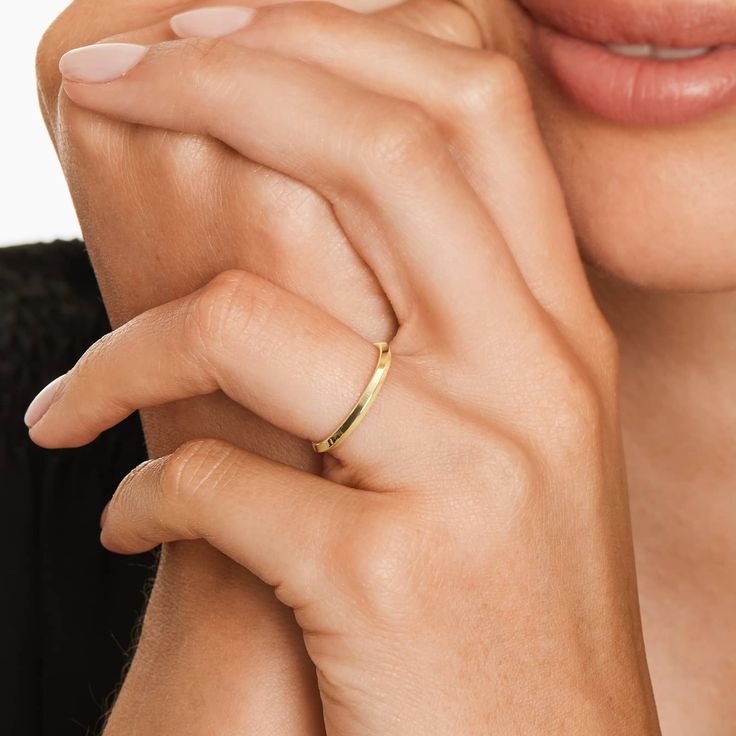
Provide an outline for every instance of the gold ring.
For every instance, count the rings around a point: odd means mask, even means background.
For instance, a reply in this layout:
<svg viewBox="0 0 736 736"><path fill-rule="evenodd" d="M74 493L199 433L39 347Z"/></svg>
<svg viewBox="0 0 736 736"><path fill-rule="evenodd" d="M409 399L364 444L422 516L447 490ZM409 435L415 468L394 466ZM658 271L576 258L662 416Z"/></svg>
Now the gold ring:
<svg viewBox="0 0 736 736"><path fill-rule="evenodd" d="M385 342L373 343L378 348L379 354L378 361L374 372L366 388L351 411L336 429L325 439L319 442L313 442L312 445L315 452L322 453L329 451L342 444L359 425L377 396L387 376L391 363L391 353L389 344Z"/></svg>

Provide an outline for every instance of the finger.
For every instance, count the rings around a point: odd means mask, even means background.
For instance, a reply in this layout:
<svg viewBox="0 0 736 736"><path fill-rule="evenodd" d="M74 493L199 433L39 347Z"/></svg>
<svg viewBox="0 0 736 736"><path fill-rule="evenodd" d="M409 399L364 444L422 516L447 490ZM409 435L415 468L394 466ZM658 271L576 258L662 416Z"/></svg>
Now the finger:
<svg viewBox="0 0 736 736"><path fill-rule="evenodd" d="M123 480L103 515L101 541L110 551L132 554L149 550L165 542L192 539L203 539L275 588L280 600L298 608L305 594L315 595L324 582L325 560L330 544L338 534L346 534L366 506L380 502L378 495L349 488L244 451L219 440L194 440L185 444L171 455L142 464Z"/></svg>
<svg viewBox="0 0 736 736"><path fill-rule="evenodd" d="M146 6L138 0L87 0L85 8L82 2L73 2L59 15L45 33L37 51L36 66L42 109L48 124L53 127L57 121L57 97L61 81L58 66L60 56L71 48L95 42L112 34L134 31L138 28L147 26L163 28L172 13L170 2L162 12L162 3L151 3Z"/></svg>
<svg viewBox="0 0 736 736"><path fill-rule="evenodd" d="M579 255L560 187L542 139L520 74L506 57L437 41L423 34L329 4L312 2L284 4L262 9L245 27L227 36L230 42L312 63L380 93L420 104L441 126L464 173L490 211L535 297L566 331L584 341L593 315L597 312ZM180 35L195 35L203 20L200 10L179 15L172 25ZM428 9L423 2L393 7L385 13L418 15ZM431 13L427 13L427 23L437 23ZM430 3L437 14L440 6Z"/></svg>
<svg viewBox="0 0 736 736"><path fill-rule="evenodd" d="M238 268L257 274L306 298L348 324L371 342L391 339L396 332L395 317L375 276L355 252L336 219L330 204L317 192L292 178L247 159L219 141L208 137L169 133L146 127L138 127L127 134L151 162L151 168L175 177L183 196L200 197L208 182L215 181L222 205L215 211L206 207L198 216L206 220L206 239L238 242L242 245L232 254L220 253L221 269ZM102 42L149 44L176 39L168 18L155 25L109 37ZM159 304L181 294L164 294ZM331 290L324 290L325 279L329 279ZM219 185L218 178L226 180L228 186ZM214 19L212 27L223 27Z"/></svg>
<svg viewBox="0 0 736 736"><path fill-rule="evenodd" d="M433 37L472 48L481 48L485 42L476 19L461 4L448 0L410 0L394 4L375 12L376 16L402 26L415 30ZM352 10L348 4L337 3Z"/></svg>
<svg viewBox="0 0 736 736"><path fill-rule="evenodd" d="M334 5L362 13L373 13L399 24L446 40L477 47L482 44L479 27L470 14L460 6L450 0L411 0L405 3L394 0L340 0ZM238 23L239 11L243 9L261 8L281 4L283 0L252 0L247 3L232 2L225 4L220 0L204 0L196 5L198 10L205 9L212 12L203 14L200 29L196 35L203 37L219 37ZM129 22L124 24L126 29L102 38L98 35L89 38L96 42L122 42L144 44L159 43L174 38L169 15L161 19L160 12L158 21L132 28ZM297 2L310 2L314 0L293 0Z"/></svg>
<svg viewBox="0 0 736 736"><path fill-rule="evenodd" d="M198 133L210 133L253 160L287 174L320 191L330 201L348 237L378 278L402 326L422 327L411 331L416 346L430 336L429 326L446 340L469 344L488 331L489 295L493 295L492 306L506 316L521 312L526 324L533 302L513 260L479 199L451 158L444 140L431 120L415 106L366 91L313 66L221 41L167 43L150 49L144 59L124 77L107 83L66 82L67 93L79 104L128 121ZM99 47L77 53L65 63L67 77L106 78L107 70L100 67L99 59L119 50Z"/></svg>
<svg viewBox="0 0 736 736"><path fill-rule="evenodd" d="M187 297L147 311L94 344L56 386L51 405L38 420L38 404L28 409L32 440L43 447L68 447L86 444L137 409L220 391L274 425L304 439L319 441L329 436L349 413L369 381L377 363L378 349L335 319L299 297L246 272L229 271L215 278L208 286ZM387 383L353 437L332 451L332 456L358 464L383 456L393 430L418 414L395 357Z"/></svg>
<svg viewBox="0 0 736 736"><path fill-rule="evenodd" d="M396 332L395 318L375 277L355 253L335 219L330 205L317 192L275 171L270 172L240 156L229 157L231 150L223 145L219 156L238 164L231 166L232 191L222 193L227 199L239 202L236 209L243 221L257 227L259 240L263 247L240 250L238 262L228 265L250 271L305 297L348 324L371 342L390 339ZM473 46L481 44L477 23L468 12L450 0L412 0L391 5L378 12L380 16L395 22L444 39ZM199 27L199 35L220 34L229 24L238 23L238 9L274 5L274 0L224 6L215 0L198 4L213 12ZM115 35L99 41L153 44L177 38L167 18L154 25ZM182 159L188 160L189 145L170 135L169 146L159 145L150 148L165 158L161 166L167 166L179 149L184 148ZM359 0L346 0L337 4L363 12L371 11L373 3ZM230 228L236 233L241 220L227 221L212 218L211 229ZM331 291L325 292L319 273L330 275ZM155 131L143 128L136 132L137 138L148 137ZM304 273L313 273L318 278L304 279ZM210 151L217 142L212 141L208 146ZM350 306L346 308L346 299L350 299Z"/></svg>

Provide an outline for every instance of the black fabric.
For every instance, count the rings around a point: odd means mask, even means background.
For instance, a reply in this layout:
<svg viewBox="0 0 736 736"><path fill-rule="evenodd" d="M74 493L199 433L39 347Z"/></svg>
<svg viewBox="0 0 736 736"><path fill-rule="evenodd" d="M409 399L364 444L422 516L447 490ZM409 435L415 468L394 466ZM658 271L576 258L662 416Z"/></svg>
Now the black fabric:
<svg viewBox="0 0 736 736"><path fill-rule="evenodd" d="M27 404L46 383L68 369L90 344L110 328L85 248L79 241L0 248L0 498L2 581L0 616L2 642L0 706L0 733L9 736L75 736L98 733L101 717L121 678L154 563L152 556L120 557L108 553L99 545L99 514L121 478L145 457L143 435L136 415L84 448L58 451L41 450L30 443L22 419Z"/></svg>

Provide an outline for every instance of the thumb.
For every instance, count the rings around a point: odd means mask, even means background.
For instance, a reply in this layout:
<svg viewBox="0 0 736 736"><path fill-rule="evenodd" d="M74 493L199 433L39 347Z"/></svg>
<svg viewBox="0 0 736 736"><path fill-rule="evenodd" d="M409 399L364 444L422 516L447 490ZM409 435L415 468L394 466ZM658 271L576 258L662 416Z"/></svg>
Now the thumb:
<svg viewBox="0 0 736 736"><path fill-rule="evenodd" d="M409 0L378 10L374 15L443 40L474 48L483 48L483 38L475 18L462 6L451 0Z"/></svg>

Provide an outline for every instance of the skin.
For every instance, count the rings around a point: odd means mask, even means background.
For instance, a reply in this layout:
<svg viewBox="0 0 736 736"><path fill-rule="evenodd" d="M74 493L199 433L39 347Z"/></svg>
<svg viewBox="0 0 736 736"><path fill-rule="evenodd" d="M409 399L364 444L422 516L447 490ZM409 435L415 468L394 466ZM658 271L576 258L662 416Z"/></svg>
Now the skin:
<svg viewBox="0 0 736 736"><path fill-rule="evenodd" d="M733 663L717 644L732 636L725 611L734 597L721 583L729 578L714 540L725 538L728 481L734 471L722 449L724 433L732 430L734 413L721 397L730 395L722 367L726 358L709 340L732 331L727 319L732 295L659 296L593 277L599 298L621 342L624 428L634 492L632 508L639 544L639 584L643 591L644 621L656 622L648 639L656 686L661 682L659 709L667 733L691 733L707 721L710 733L725 733L732 722L723 682L733 677ZM289 220L279 190L301 195L303 189L260 170L261 190L244 162L219 146L146 129L127 129L76 108L61 94L59 114L49 102L51 124L64 120L56 139L69 173L87 236L114 320L120 323L149 306L189 292L219 270L234 265L258 272L306 295L325 300L320 280L310 283L296 267L300 279L283 267L284 247L305 241L303 218ZM577 234L583 237L585 256L629 280L650 286L708 291L731 288L729 254L722 249L730 231L725 197L731 178L718 176L732 114L686 129L641 132L612 129L567 107L529 64L513 29L513 9L500 5L473 9L487 42L513 55L524 69L546 140L567 195ZM118 723L130 726L135 709L139 732L172 732L184 723L203 732L214 726L247 732L273 728L274 712L286 721L312 714L315 732L322 728L311 698L309 672L288 619L247 576L199 546L167 554L149 611L143 641L118 707ZM220 437L252 449L258 437L244 427L244 415L219 397L190 401L146 416L147 434L155 455L170 452L192 433ZM242 196L231 204L217 201L218 223L199 222L203 192L212 189L212 159L222 162L224 191L239 191L238 176L242 176L254 201L282 202L280 211L271 206L245 227ZM393 321L373 281L348 261L335 272L351 277L335 284L353 299L356 292L372 294L371 320L349 325L371 340L387 335ZM164 671L169 682L187 689L218 688L217 713L184 698L172 713L150 689ZM508 241L524 218L499 194L518 168L518 158L509 161L497 183L488 178L489 203ZM612 194L603 182L635 176L644 161L656 173L645 214L631 205L625 186ZM513 253L537 299L554 311L554 291L546 300L543 283L534 283L531 270L542 256L535 250L526 262L519 245ZM301 445L268 439L254 449L297 464ZM689 181L701 172L705 160L716 195L698 188L698 219L687 220L694 200ZM280 238L269 237L269 251L217 248L218 243L251 242L274 230L273 222L284 228ZM194 191L182 194L179 182L161 190L161 171L181 174L182 166L202 178L186 177ZM109 11L90 35L75 45L119 31L122 18ZM682 398L678 370L690 365L697 369L699 391ZM325 242L322 222L330 221L316 199L305 200L315 223L314 243ZM46 39L45 53L52 59L70 40L62 24ZM136 173L123 189L113 173L133 157ZM143 228L140 202L167 202ZM261 724L252 705L265 697L277 704ZM671 605L665 580L692 581ZM233 632L241 632L243 612L257 623L238 638L242 648L233 653ZM469 46L478 45L471 23L452 34ZM689 513L703 519L697 539L681 522ZM345 321L356 320L354 307L339 315L338 301L320 305ZM689 642L697 632L701 646L686 656L672 642ZM643 419L651 410L678 421L663 421L655 428ZM272 666L275 651L301 678ZM45 99L55 100L55 75L49 71ZM575 140L596 157L568 154ZM696 669L700 674L696 694L684 687ZM692 493L694 483L713 490L706 499ZM710 610L714 625L703 633L702 612ZM225 582L212 595L212 567ZM620 241L637 247L637 258L621 252ZM172 12L169 6L153 9L156 22ZM200 657L203 651L212 652L215 674ZM662 487L679 502L661 504ZM187 257L172 259L170 241ZM673 546L694 551L673 559ZM163 284L158 276L162 260L169 272ZM687 158L694 149L701 154L696 167ZM666 385L669 401L654 403ZM699 453L683 452L697 438ZM331 236L338 253L344 240ZM673 513L672 524L663 523L664 513ZM173 208L170 201L198 204ZM536 163L535 170L542 179L545 166ZM691 207L677 207L686 194ZM141 251L130 260L131 243ZM154 170L158 175L155 188L149 183ZM647 384L656 376L656 392Z"/></svg>
<svg viewBox="0 0 736 736"><path fill-rule="evenodd" d="M126 77L95 85L66 75L65 91L76 104L136 123L213 135L247 158L300 180L327 200L355 252L375 276L397 318L391 379L359 434L329 454L320 480L213 440L196 440L133 472L113 499L103 526L103 543L126 553L174 540L203 538L274 587L277 598L293 610L317 675L327 735L576 731L659 735L641 636L615 396L615 346L588 289L561 197L541 181L549 167L520 74L504 57L438 43L427 36L329 6L303 4L265 9L247 29L223 39L156 44ZM270 423L303 439L325 437L347 412L375 352L368 341L311 303L244 271L228 271L197 292L139 316L92 348L58 385L55 402L30 431L35 442L50 447L84 444L132 410L220 390ZM542 235L524 238L487 193L474 126L479 102L447 104L454 75L448 69L493 79L494 99L484 100L483 112L496 109L496 137L513 123L536 177L523 189ZM405 56L390 79L376 62L396 49ZM415 88L417 68L439 89ZM509 155L518 154L513 136L504 136ZM405 100L414 93L430 112ZM328 46L345 38L339 57ZM344 132L325 138L323 129Z"/></svg>

